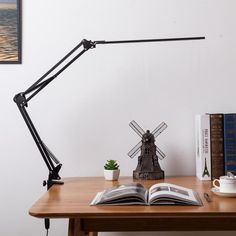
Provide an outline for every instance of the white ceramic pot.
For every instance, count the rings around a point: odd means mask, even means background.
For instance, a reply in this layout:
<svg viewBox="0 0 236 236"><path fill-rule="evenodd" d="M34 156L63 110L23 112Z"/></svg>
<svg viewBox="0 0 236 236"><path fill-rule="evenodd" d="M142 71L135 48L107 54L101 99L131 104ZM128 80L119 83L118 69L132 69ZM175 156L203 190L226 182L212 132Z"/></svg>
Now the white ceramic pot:
<svg viewBox="0 0 236 236"><path fill-rule="evenodd" d="M104 176L106 180L118 180L120 172L120 169L114 170L108 170L104 169Z"/></svg>

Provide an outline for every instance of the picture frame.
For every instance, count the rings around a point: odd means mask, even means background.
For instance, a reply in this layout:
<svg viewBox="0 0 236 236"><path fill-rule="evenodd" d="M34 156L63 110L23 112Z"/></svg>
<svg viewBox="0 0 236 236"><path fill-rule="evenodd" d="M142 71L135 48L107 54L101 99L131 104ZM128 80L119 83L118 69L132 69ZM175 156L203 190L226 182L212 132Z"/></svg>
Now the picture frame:
<svg viewBox="0 0 236 236"><path fill-rule="evenodd" d="M22 0L0 0L0 64L21 64L22 62L22 7L21 9L22 4Z"/></svg>

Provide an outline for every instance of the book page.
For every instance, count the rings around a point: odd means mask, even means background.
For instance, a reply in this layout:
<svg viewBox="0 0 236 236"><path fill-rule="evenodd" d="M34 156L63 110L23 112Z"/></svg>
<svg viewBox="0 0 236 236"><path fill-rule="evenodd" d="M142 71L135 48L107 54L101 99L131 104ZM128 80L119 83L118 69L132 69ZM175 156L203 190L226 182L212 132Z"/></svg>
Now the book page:
<svg viewBox="0 0 236 236"><path fill-rule="evenodd" d="M131 184L118 185L107 189L102 192L98 193L95 198L92 202L93 205L100 204L129 204L134 203L132 204L139 203L146 203L147 201L148 190L142 185L138 183L129 183Z"/></svg>
<svg viewBox="0 0 236 236"><path fill-rule="evenodd" d="M161 184L156 184L152 186L149 190L149 202L152 203L155 201L162 201L166 203L171 203L172 200L174 202L172 203L177 203L196 204L200 204L198 199L196 198L196 194L192 189L186 188L182 186L166 183L159 183Z"/></svg>

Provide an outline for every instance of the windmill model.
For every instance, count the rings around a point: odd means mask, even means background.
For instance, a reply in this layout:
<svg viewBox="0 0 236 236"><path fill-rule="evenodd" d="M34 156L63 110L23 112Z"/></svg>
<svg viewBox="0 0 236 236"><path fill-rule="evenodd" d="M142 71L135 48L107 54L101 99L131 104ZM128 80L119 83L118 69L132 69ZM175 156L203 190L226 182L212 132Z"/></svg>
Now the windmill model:
<svg viewBox="0 0 236 236"><path fill-rule="evenodd" d="M163 122L155 129L151 132L148 130L146 132L134 121L135 120L131 121L129 125L142 139L128 154L132 159L140 150L142 152L138 158L138 164L136 170L133 171L133 178L136 179L163 179L164 177L164 172L161 168L159 164L158 159L162 159L166 156L165 155L155 144L155 138L164 131L167 127L167 125Z"/></svg>

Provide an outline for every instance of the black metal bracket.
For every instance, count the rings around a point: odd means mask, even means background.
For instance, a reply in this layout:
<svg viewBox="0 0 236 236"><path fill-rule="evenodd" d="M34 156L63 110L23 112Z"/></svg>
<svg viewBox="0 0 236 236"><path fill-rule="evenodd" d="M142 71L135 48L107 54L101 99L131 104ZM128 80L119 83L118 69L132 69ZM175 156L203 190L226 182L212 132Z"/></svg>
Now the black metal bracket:
<svg viewBox="0 0 236 236"><path fill-rule="evenodd" d="M85 50L88 50L96 47L96 42L89 40L84 39L80 42L82 43Z"/></svg>
<svg viewBox="0 0 236 236"><path fill-rule="evenodd" d="M27 107L28 106L25 95L23 94L25 93L18 93L20 94L16 94L13 99L15 103L19 106L26 106Z"/></svg>

